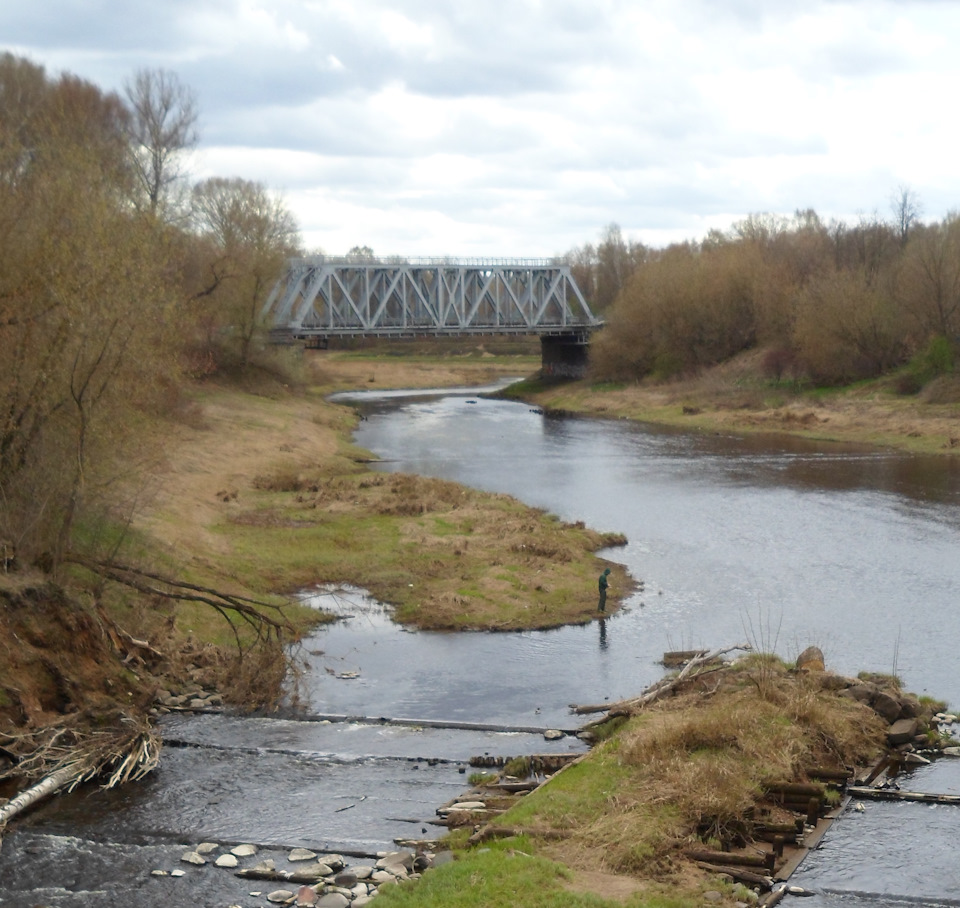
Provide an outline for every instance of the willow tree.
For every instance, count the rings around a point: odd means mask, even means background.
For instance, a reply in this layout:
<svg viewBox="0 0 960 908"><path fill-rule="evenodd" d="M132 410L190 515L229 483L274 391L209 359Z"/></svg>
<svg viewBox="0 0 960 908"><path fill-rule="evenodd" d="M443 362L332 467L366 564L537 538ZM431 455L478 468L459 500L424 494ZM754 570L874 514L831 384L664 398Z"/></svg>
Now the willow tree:
<svg viewBox="0 0 960 908"><path fill-rule="evenodd" d="M238 178L213 177L200 183L193 189L193 206L194 222L201 239L207 242L218 260L216 266L221 277L217 287L206 300L206 304L213 307L226 344L243 370L250 364L254 342L261 325L260 313L268 295L281 274L287 260L300 251L299 236L296 221L280 199L271 194L263 184Z"/></svg>
<svg viewBox="0 0 960 908"><path fill-rule="evenodd" d="M53 82L35 65L6 57L0 70L0 97L17 118L2 118L4 165L0 178L0 358L0 533L28 559L44 553L44 562L55 565L72 543L77 520L117 476L130 440L137 409L158 387L158 376L170 374L172 359L165 356L167 289L163 283L153 228L129 209L130 178L125 137L125 109L120 99L70 75ZM29 83L30 93L18 91Z"/></svg>

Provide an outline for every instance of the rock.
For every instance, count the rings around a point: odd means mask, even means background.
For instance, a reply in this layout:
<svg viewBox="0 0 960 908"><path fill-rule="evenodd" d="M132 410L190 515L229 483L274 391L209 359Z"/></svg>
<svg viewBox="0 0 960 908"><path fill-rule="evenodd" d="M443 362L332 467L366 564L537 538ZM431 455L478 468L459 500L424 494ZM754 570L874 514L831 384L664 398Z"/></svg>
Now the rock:
<svg viewBox="0 0 960 908"><path fill-rule="evenodd" d="M330 866L333 872L337 872L345 868L346 863L341 855L326 855L324 861L329 866Z"/></svg>
<svg viewBox="0 0 960 908"><path fill-rule="evenodd" d="M888 693L884 691L880 691L872 700L870 704L874 711L890 724L894 723L899 719L901 708L901 704L899 700ZM915 733L916 723L914 723L914 731L911 735Z"/></svg>
<svg viewBox="0 0 960 908"><path fill-rule="evenodd" d="M297 880L303 880L309 878L310 881L319 880L331 876L334 872L330 866L320 861L297 868L294 874Z"/></svg>
<svg viewBox="0 0 960 908"><path fill-rule="evenodd" d="M702 893L704 900L711 902L720 902L723 898L722 894L716 890L708 890Z"/></svg>
<svg viewBox="0 0 960 908"><path fill-rule="evenodd" d="M370 878L378 886L384 883L396 881L396 877L392 874L383 869L379 869L374 871Z"/></svg>
<svg viewBox="0 0 960 908"><path fill-rule="evenodd" d="M921 716L922 708L919 699L912 695L907 694L900 698L901 709L898 718L915 718Z"/></svg>
<svg viewBox="0 0 960 908"><path fill-rule="evenodd" d="M185 875L185 871L181 869L176 869L170 872L170 877L182 877Z"/></svg>
<svg viewBox="0 0 960 908"><path fill-rule="evenodd" d="M810 672L821 672L825 671L825 663L822 651L817 647L813 646L809 646L797 657L796 666L799 671Z"/></svg>
<svg viewBox="0 0 960 908"><path fill-rule="evenodd" d="M351 908L364 908L374 902L374 898L368 895L366 896L361 896L353 900L351 904Z"/></svg>
<svg viewBox="0 0 960 908"><path fill-rule="evenodd" d="M357 874L346 871L338 874L334 880L334 885L344 888L349 889L357 885L358 881Z"/></svg>
<svg viewBox="0 0 960 908"><path fill-rule="evenodd" d="M271 892L267 895L267 900L273 903L283 903L293 898L295 894L291 890L279 889Z"/></svg>
<svg viewBox="0 0 960 908"><path fill-rule="evenodd" d="M183 862L190 863L196 865L204 865L207 863L206 859L195 851L188 851L181 856L180 860Z"/></svg>
<svg viewBox="0 0 960 908"><path fill-rule="evenodd" d="M276 870L275 863L272 859L266 859L255 866L251 871L258 873L268 873Z"/></svg>
<svg viewBox="0 0 960 908"><path fill-rule="evenodd" d="M162 877L170 875L168 871L160 869L155 869L150 872L152 876Z"/></svg>
<svg viewBox="0 0 960 908"><path fill-rule="evenodd" d="M903 764L910 766L930 765L931 760L919 754L910 752L903 754L902 759Z"/></svg>
<svg viewBox="0 0 960 908"><path fill-rule="evenodd" d="M544 732L543 736L545 740L557 740L561 739L566 736L563 731L556 729L549 729Z"/></svg>
<svg viewBox="0 0 960 908"><path fill-rule="evenodd" d="M255 855L258 850L256 845L250 844L240 844L231 849L230 853L238 857L245 857Z"/></svg>
<svg viewBox="0 0 960 908"><path fill-rule="evenodd" d="M402 865L408 870L412 869L415 856L411 851L396 851L381 854L376 864L376 868L382 868L388 865ZM464 802L467 803L478 803L481 807L485 806L480 802Z"/></svg>
<svg viewBox="0 0 960 908"><path fill-rule="evenodd" d="M312 860L318 857L316 853L307 849L301 848L295 848L288 854L288 860L292 862L298 862Z"/></svg>
<svg viewBox="0 0 960 908"><path fill-rule="evenodd" d="M232 854L221 854L214 862L216 867L233 868L238 866L239 862L238 858Z"/></svg>
<svg viewBox="0 0 960 908"><path fill-rule="evenodd" d="M198 698L194 698L189 701L188 705L190 709L202 709L207 706L207 702L203 699Z"/></svg>
<svg viewBox="0 0 960 908"><path fill-rule="evenodd" d="M339 893L334 892L332 893L327 893L320 898L316 904L317 908L347 908L350 904L350 899Z"/></svg>
<svg viewBox="0 0 960 908"><path fill-rule="evenodd" d="M369 879L373 872L374 868L364 865L359 865L351 868L352 874L359 880Z"/></svg>
<svg viewBox="0 0 960 908"><path fill-rule="evenodd" d="M304 885L298 891L296 898L296 905L299 908L311 908L317 904L318 898L318 894L312 887Z"/></svg>
<svg viewBox="0 0 960 908"><path fill-rule="evenodd" d="M219 843L205 842L197 846L196 851L202 855L208 855L215 851L219 848Z"/></svg>
<svg viewBox="0 0 960 908"><path fill-rule="evenodd" d="M945 755L955 757L960 757L960 746L950 746L943 748L942 753Z"/></svg>
<svg viewBox="0 0 960 908"><path fill-rule="evenodd" d="M449 810L486 810L486 805L483 801L475 800L470 800L468 801L461 801L449 806ZM378 860L378 866L381 864ZM386 860L385 858L380 860Z"/></svg>
<svg viewBox="0 0 960 908"><path fill-rule="evenodd" d="M877 695L878 689L875 685L868 683L855 683L846 690L841 692L841 696L849 697L857 701L869 704L872 699Z"/></svg>
<svg viewBox="0 0 960 908"><path fill-rule="evenodd" d="M887 737L889 743L894 746L906 743L912 740L917 731L918 723L916 719L901 719L893 722L888 730Z"/></svg>

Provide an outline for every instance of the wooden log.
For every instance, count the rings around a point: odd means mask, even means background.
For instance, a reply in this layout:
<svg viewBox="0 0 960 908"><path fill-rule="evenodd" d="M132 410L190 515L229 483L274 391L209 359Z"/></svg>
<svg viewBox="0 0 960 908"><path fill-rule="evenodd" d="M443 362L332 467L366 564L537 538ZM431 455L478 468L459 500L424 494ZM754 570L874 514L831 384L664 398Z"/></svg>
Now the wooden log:
<svg viewBox="0 0 960 908"><path fill-rule="evenodd" d="M697 861L696 865L702 869L715 873L728 875L736 881L744 883L750 886L758 886L764 891L770 891L773 886L772 878L748 871L739 866L725 865L715 865L707 862Z"/></svg>
<svg viewBox="0 0 960 908"><path fill-rule="evenodd" d="M751 855L696 849L687 849L686 856L696 861L715 864L720 863L731 865L761 868L773 871L775 856L772 852L761 855Z"/></svg>
<svg viewBox="0 0 960 908"><path fill-rule="evenodd" d="M801 797L805 800L814 796L822 799L826 793L823 785L812 783L778 782L776 783L769 783L764 786L765 792L769 794L776 794L784 796L797 796Z"/></svg>
<svg viewBox="0 0 960 908"><path fill-rule="evenodd" d="M770 833L788 835L801 833L803 829L803 821L798 819L791 823L777 824L770 823L756 824L755 831L764 834Z"/></svg>
<svg viewBox="0 0 960 908"><path fill-rule="evenodd" d="M908 801L922 803L950 805L960 805L960 795L954 795L907 791L892 789L879 789L866 786L849 786L847 792L851 797L887 801Z"/></svg>
<svg viewBox="0 0 960 908"><path fill-rule="evenodd" d="M811 768L806 771L806 775L810 778L830 782L845 782L853 776L853 771L845 768L841 769Z"/></svg>
<svg viewBox="0 0 960 908"><path fill-rule="evenodd" d="M816 826L819 818L821 804L821 800L815 797L811 797L808 805L806 823L810 826Z"/></svg>

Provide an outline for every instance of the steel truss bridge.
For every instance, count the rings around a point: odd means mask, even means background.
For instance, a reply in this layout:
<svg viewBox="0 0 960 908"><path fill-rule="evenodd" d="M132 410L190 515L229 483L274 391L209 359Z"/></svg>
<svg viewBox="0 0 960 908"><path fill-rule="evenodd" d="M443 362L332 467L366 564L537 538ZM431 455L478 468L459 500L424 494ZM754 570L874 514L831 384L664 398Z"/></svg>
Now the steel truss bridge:
<svg viewBox="0 0 960 908"><path fill-rule="evenodd" d="M262 315L271 328L272 339L278 343L304 340L315 346L324 346L332 337L393 337L532 334L541 336L544 370L554 374L582 373L589 334L604 323L594 316L571 275L569 266L546 260L514 259L453 260L449 259L363 260L347 256L342 258L318 257L293 260L264 305Z"/></svg>

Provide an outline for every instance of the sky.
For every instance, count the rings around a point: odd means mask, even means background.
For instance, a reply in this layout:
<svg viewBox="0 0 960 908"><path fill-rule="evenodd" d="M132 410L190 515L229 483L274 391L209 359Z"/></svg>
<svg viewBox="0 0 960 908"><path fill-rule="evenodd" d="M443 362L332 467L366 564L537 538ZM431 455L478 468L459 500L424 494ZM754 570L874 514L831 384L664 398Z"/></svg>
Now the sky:
<svg viewBox="0 0 960 908"><path fill-rule="evenodd" d="M785 214L812 207L824 219L892 218L892 198L907 187L920 202L923 220L937 220L960 207L960 118L955 107L960 80L960 0L363 0L4 0L0 5L0 48L44 66L51 77L66 71L119 93L139 68L170 70L197 95L200 141L188 164L193 179L221 176L259 181L280 195L299 223L306 249L335 255L365 245L379 255L542 258L598 241L609 224L618 224L625 238L654 246L698 238L757 212Z"/></svg>

